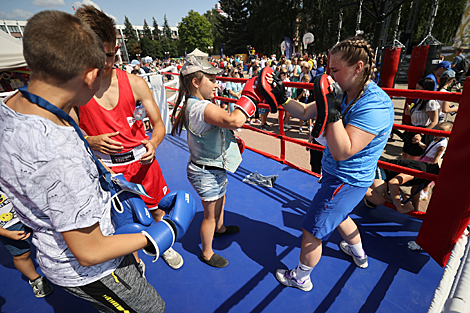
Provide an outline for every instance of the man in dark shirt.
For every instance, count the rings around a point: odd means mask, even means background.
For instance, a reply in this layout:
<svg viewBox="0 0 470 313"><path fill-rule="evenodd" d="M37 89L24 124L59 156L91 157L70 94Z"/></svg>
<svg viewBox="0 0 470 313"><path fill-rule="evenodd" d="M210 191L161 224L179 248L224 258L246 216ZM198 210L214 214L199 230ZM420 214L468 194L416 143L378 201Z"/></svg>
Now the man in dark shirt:
<svg viewBox="0 0 470 313"><path fill-rule="evenodd" d="M456 74L456 81L459 81L462 75L465 74L464 71L464 60L465 56L462 54L464 49L458 48L456 50L456 56L453 61L451 67L455 72Z"/></svg>

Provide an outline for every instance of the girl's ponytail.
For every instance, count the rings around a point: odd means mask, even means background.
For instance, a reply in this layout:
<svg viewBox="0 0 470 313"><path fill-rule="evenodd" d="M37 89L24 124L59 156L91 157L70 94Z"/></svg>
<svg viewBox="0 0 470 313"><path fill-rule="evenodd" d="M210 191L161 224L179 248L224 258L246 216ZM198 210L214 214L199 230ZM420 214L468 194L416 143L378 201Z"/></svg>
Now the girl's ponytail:
<svg viewBox="0 0 470 313"><path fill-rule="evenodd" d="M171 136L176 134L180 135L186 119L185 117L187 104L188 100L192 93L192 88L194 88L192 84L193 77L200 81L203 79L204 75L202 72L198 71L184 76L180 74L179 79L179 88L177 100L173 109L171 119L173 126L171 132ZM184 96L184 102L178 115L176 117L177 111L179 106L183 100Z"/></svg>

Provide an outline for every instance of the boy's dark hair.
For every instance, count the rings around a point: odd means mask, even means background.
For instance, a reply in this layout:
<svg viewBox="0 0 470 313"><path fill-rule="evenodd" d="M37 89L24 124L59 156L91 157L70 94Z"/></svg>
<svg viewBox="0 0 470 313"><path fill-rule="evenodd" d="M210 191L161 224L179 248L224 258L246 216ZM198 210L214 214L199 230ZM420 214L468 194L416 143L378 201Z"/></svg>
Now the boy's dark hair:
<svg viewBox="0 0 470 313"><path fill-rule="evenodd" d="M84 5L79 8L75 11L75 16L89 25L98 36L104 44L109 43L116 44L116 32L115 21L110 17L103 12L97 9L91 5Z"/></svg>
<svg viewBox="0 0 470 313"><path fill-rule="evenodd" d="M103 46L96 34L82 21L70 14L60 11L42 11L32 16L28 21L25 28L23 38L23 53L26 61L32 73L32 78L48 81L52 80L63 83L81 74L87 69L98 68L100 72L103 70L106 56L104 52Z"/></svg>

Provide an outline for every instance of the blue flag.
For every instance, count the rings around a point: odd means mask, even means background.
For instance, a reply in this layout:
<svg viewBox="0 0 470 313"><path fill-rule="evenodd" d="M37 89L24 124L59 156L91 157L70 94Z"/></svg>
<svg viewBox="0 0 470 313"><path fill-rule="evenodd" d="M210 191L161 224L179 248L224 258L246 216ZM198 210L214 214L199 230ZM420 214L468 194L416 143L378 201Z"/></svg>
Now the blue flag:
<svg viewBox="0 0 470 313"><path fill-rule="evenodd" d="M221 57L223 57L223 44L221 44L220 53Z"/></svg>
<svg viewBox="0 0 470 313"><path fill-rule="evenodd" d="M285 44L286 50L286 57L287 59L291 59L292 58L293 50L292 42L288 37L284 37Z"/></svg>
<svg viewBox="0 0 470 313"><path fill-rule="evenodd" d="M187 57L187 51L185 47L185 57Z"/></svg>

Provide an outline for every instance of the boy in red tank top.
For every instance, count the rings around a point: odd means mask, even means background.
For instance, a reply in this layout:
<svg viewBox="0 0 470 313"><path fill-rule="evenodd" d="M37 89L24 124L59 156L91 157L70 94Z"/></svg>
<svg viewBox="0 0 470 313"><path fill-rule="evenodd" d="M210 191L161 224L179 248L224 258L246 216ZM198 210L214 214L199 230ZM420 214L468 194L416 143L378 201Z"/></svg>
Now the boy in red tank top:
<svg viewBox="0 0 470 313"><path fill-rule="evenodd" d="M100 88L92 99L84 106L80 108L79 117L79 125L87 134L86 139L104 165L116 173L122 173L128 181L143 185L147 192L152 198L142 197L155 220L159 222L165 213L157 208L160 200L169 190L155 156L155 150L164 138L165 130L158 107L145 80L138 76L129 74L124 71L113 68L115 56L118 49L116 42L116 32L114 20L109 17L103 12L90 5L85 5L76 10L75 16L86 22L95 32L102 41L106 54L106 59L102 84ZM151 138L146 135L144 126L141 120L136 121L133 115L137 100L141 102L153 127L153 132ZM184 262L179 253L171 248L161 255L168 265L174 269L180 268ZM143 267L143 262L138 263ZM135 255L138 261L137 252Z"/></svg>

